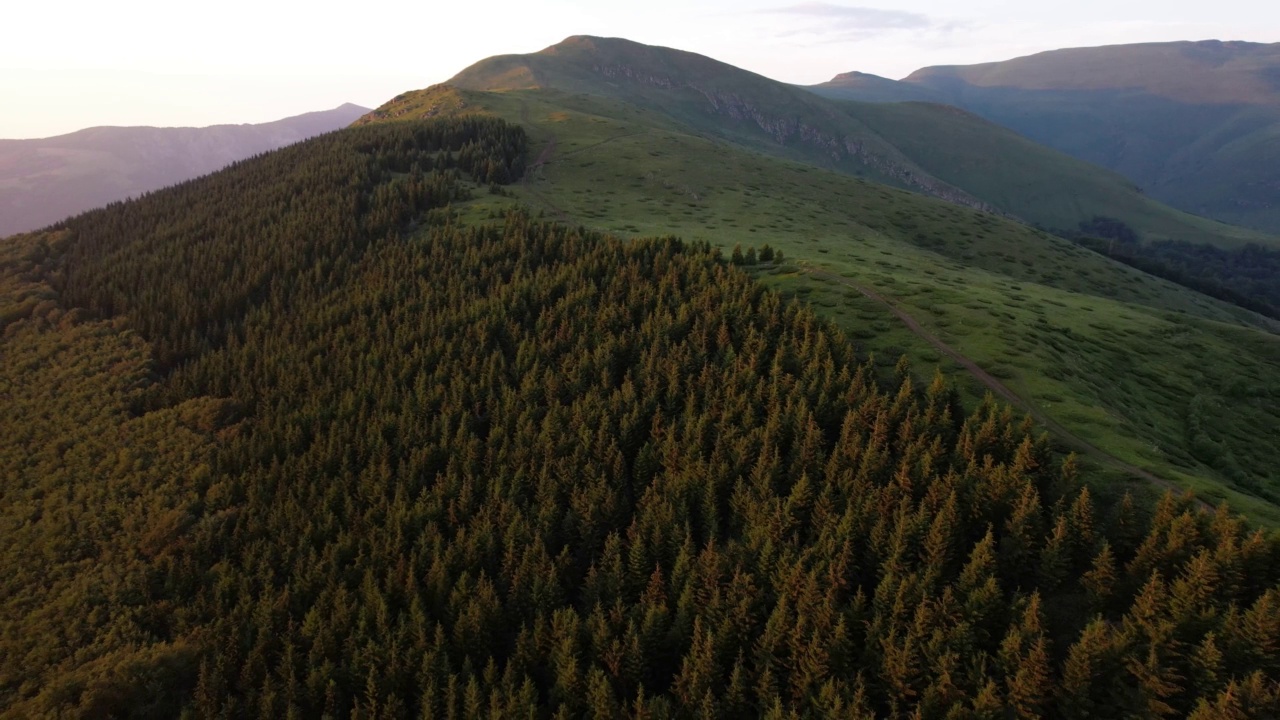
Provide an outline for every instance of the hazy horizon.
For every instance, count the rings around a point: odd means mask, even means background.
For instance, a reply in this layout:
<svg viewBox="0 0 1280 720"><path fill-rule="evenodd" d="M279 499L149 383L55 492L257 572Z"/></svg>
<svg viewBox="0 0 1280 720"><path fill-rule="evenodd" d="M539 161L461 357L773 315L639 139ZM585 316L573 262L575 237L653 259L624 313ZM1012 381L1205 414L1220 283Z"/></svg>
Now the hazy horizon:
<svg viewBox="0 0 1280 720"><path fill-rule="evenodd" d="M12 137L0 138L0 141L19 140L35 141L50 140L90 130L105 128L153 130L202 130L212 128L257 125L267 125L307 115L315 115L335 111L347 106L359 108L368 112L375 108L357 103L343 102L330 107L323 107L300 111L277 117L272 117L259 120L216 122L205 124L168 125L152 123L141 123L129 125L114 125L104 124L90 125L51 135L22 138Z"/></svg>
<svg viewBox="0 0 1280 720"><path fill-rule="evenodd" d="M0 95L7 99L0 117L0 139L43 138L103 125L200 126L266 122L349 103L374 108L399 93L444 81L466 66L491 55L534 52L577 34L611 36L701 53L778 80L809 85L855 70L897 79L923 66L999 61L1058 48L1150 42L1217 39L1267 43L1280 41L1280 6L1262 9L1242 0L1225 0L1216 4L1084 1L1070 8L1049 8L989 0L978 0L959 11L940 0L910 0L891 9L838 3L730 2L723 0L689 3L658 0L641 5L606 8L573 0L557 0L532 6L507 0L465 7L429 7L382 0L351 14L307 12L290 5L228 0L214 13L188 14L152 0L127 0L106 7L78 1L56 7L32 4L16 8L14 27L41 28L43 32L16 35L0 46Z"/></svg>

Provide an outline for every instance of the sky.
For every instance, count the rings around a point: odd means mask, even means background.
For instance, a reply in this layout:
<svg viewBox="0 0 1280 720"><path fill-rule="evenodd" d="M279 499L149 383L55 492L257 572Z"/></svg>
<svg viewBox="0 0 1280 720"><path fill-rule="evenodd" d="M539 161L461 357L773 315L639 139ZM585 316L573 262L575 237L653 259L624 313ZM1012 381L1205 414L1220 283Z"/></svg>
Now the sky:
<svg viewBox="0 0 1280 720"><path fill-rule="evenodd" d="M454 0L360 0L355 2L238 0L198 3L166 0L43 0L8 4L0 31L0 138L47 137L99 125L200 126L223 123L263 122L351 102L373 108L401 92L442 82L473 62L495 54L533 52L577 34L612 36L697 52L785 82L814 84L851 69L898 79L923 66L1003 60L1055 48L1141 42L1212 39L1280 42L1280 3L1251 0L1076 0L1072 2L1009 0L866 2L791 2L787 0L646 0L617 3L604 0Z"/></svg>

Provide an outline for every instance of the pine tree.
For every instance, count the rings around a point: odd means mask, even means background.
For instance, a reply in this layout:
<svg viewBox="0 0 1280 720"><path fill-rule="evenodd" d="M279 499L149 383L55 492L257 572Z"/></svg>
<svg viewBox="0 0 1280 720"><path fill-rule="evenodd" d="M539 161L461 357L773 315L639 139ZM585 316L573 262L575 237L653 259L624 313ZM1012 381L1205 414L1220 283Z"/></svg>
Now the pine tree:
<svg viewBox="0 0 1280 720"><path fill-rule="evenodd" d="M1095 611L1102 611L1107 608L1108 604L1114 593L1118 579L1114 556L1109 542L1104 541L1100 549L1093 560L1091 569L1081 576L1081 584L1087 594L1091 608Z"/></svg>
<svg viewBox="0 0 1280 720"><path fill-rule="evenodd" d="M1116 668L1110 627L1101 617L1097 617L1086 626L1079 637L1070 647L1062 669L1062 680L1057 692L1057 700L1065 718L1092 718L1109 706L1107 698L1108 690L1114 681Z"/></svg>

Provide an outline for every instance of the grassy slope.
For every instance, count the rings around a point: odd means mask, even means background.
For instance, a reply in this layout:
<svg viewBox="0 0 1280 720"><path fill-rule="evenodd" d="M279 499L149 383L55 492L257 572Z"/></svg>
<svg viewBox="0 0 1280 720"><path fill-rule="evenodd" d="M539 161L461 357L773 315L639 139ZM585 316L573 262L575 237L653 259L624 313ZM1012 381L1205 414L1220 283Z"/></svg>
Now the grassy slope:
<svg viewBox="0 0 1280 720"><path fill-rule="evenodd" d="M1184 148L1166 170L1160 186L1154 190L1170 202L1227 221L1280 232L1280 153L1280 107L1272 108L1249 108L1241 111L1202 138Z"/></svg>
<svg viewBox="0 0 1280 720"><path fill-rule="evenodd" d="M1252 316L1091 254L1061 240L1007 220L814 167L742 150L685 132L670 118L618 100L537 90L482 94L439 88L403 96L393 107L404 115L454 110L492 112L524 123L544 152L524 185L515 188L520 200L571 221L625 235L676 234L728 246L770 244L786 253L785 266L760 268L763 281L808 299L824 314L860 335L858 341L890 363L905 352L924 373L935 364L950 372L960 368L907 330L882 307L849 288L803 271L819 266L881 292L935 334L1002 379L1019 394L1079 436L1119 458L1216 499L1226 498L1262 521L1280 525L1280 507L1236 491L1252 483L1280 491L1280 450L1267 441L1280 426L1280 339L1244 325ZM1189 416L1194 407L1203 430L1222 442L1249 480L1235 481L1186 453ZM481 215L511 200L492 196L465 211ZM875 333L860 331L870 319Z"/></svg>
<svg viewBox="0 0 1280 720"><path fill-rule="evenodd" d="M847 103L849 112L902 150L933 175L1001 207L1022 207L1022 216L1044 226L1057 229L1074 229L1082 216L1100 215L1117 218L1142 231L1149 240L1174 239L1223 245L1276 241L1259 233L1180 212L1140 194L1130 180L1035 143L979 117L945 105L918 103L873 104Z"/></svg>
<svg viewBox="0 0 1280 720"><path fill-rule="evenodd" d="M1271 236L1194 217L1155 202L1120 177L1032 143L996 125L944 111L913 106L896 111L900 117L885 117L883 106L842 103L694 54L615 39L575 37L536 54L500 56L482 61L461 72L449 84L473 90L549 89L615 98L668 117L689 133L724 139L749 148L930 194L973 207L995 207L1036 225L1071 230L1096 215L1118 216L1152 238L1167 238L1234 246L1243 242L1280 243ZM1004 171L996 175L972 166L986 155L999 157Z"/></svg>
<svg viewBox="0 0 1280 720"><path fill-rule="evenodd" d="M801 89L696 54L608 38L574 37L536 54L491 57L468 68L449 81L449 85L477 91L543 88L569 93L612 97L660 114L690 133L724 139L753 149L892 184L948 194L977 206L981 202L935 179L898 150L830 102Z"/></svg>

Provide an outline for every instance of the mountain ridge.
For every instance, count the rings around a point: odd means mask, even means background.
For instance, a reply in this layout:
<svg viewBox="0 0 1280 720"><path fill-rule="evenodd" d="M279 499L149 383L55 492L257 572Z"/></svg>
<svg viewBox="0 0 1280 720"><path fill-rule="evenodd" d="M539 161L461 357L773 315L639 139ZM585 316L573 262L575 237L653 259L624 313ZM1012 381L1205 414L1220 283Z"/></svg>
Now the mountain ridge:
<svg viewBox="0 0 1280 720"><path fill-rule="evenodd" d="M927 98L965 108L1037 142L1124 175L1152 197L1192 214L1272 233L1280 232L1280 44L1204 41L1062 49L995 63L922 68L901 81L854 81L848 72L808 89L830 98L881 103Z"/></svg>
<svg viewBox="0 0 1280 720"><path fill-rule="evenodd" d="M788 150L835 165L856 166L866 173L888 182L910 186L966 206L995 212L996 207L932 176L853 119L801 90L703 55L677 49L646 45L621 38L605 38L577 35L535 53L524 55L504 55L482 60L458 73L444 85L479 91L508 91L518 89L545 89L615 95L630 102L658 108L677 119L699 126L702 131L716 131L761 150ZM728 119L728 127L707 127L707 115ZM654 94L668 95L654 103Z"/></svg>
<svg viewBox="0 0 1280 720"><path fill-rule="evenodd" d="M1218 104L1275 104L1280 102L1280 78L1265 71L1280 62L1280 43L1272 44L1209 40L1130 44L1056 49L1003 61L965 65L930 66L915 71L901 81L907 83L928 84L942 78L960 78L975 86L1015 87L1021 89L1064 89L1141 91L1178 101Z"/></svg>
<svg viewBox="0 0 1280 720"><path fill-rule="evenodd" d="M36 139L0 140L0 236L33 230L90 209L212 172L234 162L348 125L369 110L347 102L337 108L300 114L265 123L223 124L201 127L97 126L57 136Z"/></svg>
<svg viewBox="0 0 1280 720"><path fill-rule="evenodd" d="M1179 213L1145 197L1131 181L1030 142L997 125L965 130L978 141L976 147L962 147L950 139L954 119L943 108L920 106L909 111L908 126L925 137L900 137L903 123L882 121L883 111L867 103L843 103L695 53L632 42L624 39L576 36L532 54L495 56L473 64L439 87L481 92L551 91L608 97L657 112L698 133L768 153L921 192L979 210L1006 214L1040 226L1068 232L1097 216L1116 217L1156 239L1173 239L1231 246L1247 242L1276 243L1276 238ZM975 170L996 155L1004 167L1017 168L1018 181L995 185ZM374 112L376 117L389 117L422 99L421 90L416 98L400 97ZM915 151L903 152L904 144L914 144Z"/></svg>
<svg viewBox="0 0 1280 720"><path fill-rule="evenodd" d="M300 121L340 113L367 113L371 109L348 102L331 109L305 112L269 121L254 123L250 122L240 123L231 122L206 125L99 125L90 126L62 134L37 138L0 138L0 143L14 142L56 140L69 138L106 130L210 130L226 128L237 128L279 126L298 124L291 121Z"/></svg>

